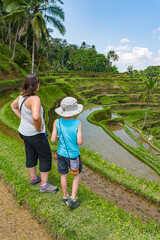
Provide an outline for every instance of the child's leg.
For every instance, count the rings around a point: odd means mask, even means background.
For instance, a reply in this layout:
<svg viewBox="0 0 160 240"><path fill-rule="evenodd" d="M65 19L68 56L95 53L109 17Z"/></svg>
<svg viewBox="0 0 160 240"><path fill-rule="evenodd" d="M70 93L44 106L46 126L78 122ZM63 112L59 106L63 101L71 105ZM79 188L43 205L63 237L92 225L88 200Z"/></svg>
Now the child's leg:
<svg viewBox="0 0 160 240"><path fill-rule="evenodd" d="M76 197L77 192L79 184L81 177L81 173L75 176L74 177L73 183L72 186L72 193L71 198L74 200Z"/></svg>
<svg viewBox="0 0 160 240"><path fill-rule="evenodd" d="M64 196L64 198L68 198L69 196L69 195L67 187L67 178L68 174L61 174L61 185Z"/></svg>

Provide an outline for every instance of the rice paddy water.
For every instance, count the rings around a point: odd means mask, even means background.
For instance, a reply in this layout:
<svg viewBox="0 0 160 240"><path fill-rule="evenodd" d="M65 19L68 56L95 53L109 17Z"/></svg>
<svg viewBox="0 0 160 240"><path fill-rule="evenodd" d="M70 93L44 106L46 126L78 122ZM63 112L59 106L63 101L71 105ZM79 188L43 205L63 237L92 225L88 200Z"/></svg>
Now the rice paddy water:
<svg viewBox="0 0 160 240"><path fill-rule="evenodd" d="M91 112L102 109L102 107L97 105L91 104L87 104L84 108L83 112L79 114L78 119L82 122L83 136L84 141L83 146L88 147L95 152L97 152L102 156L104 160L106 160L110 163L114 163L118 165L123 168L126 168L126 172L131 173L135 176L137 177L141 177L146 178L150 180L159 180L160 179L158 174L148 166L134 156L119 144L106 133L102 128L91 123L87 121L87 117ZM127 144L132 143L136 148L136 142L125 132L123 128L120 129L122 130L116 130L120 132L113 132L119 136L122 140L127 142Z"/></svg>

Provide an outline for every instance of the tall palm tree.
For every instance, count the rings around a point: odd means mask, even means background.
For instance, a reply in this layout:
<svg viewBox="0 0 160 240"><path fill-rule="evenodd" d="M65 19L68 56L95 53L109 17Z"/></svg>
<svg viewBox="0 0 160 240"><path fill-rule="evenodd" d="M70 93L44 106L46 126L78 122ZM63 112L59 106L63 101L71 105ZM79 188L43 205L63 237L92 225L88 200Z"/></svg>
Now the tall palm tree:
<svg viewBox="0 0 160 240"><path fill-rule="evenodd" d="M48 34L46 23L50 23L56 28L60 31L61 35L65 33L65 28L61 21L59 20L64 20L64 13L62 9L62 8L57 5L56 6L56 1L62 4L64 3L60 0L53 0L49 1L43 0L31 0L33 1L28 0L22 1L24 0L4 0L6 7L6 11L9 13L8 16L23 16L25 22L19 31L19 38L23 35L27 33L29 26L31 26L33 35L32 48L32 66L31 71L33 74L34 70L35 46L35 42L37 44L37 48L39 48L42 35L43 37L44 35L49 42L49 32Z"/></svg>
<svg viewBox="0 0 160 240"><path fill-rule="evenodd" d="M0 36L2 40L3 43L5 43L5 37L7 30L5 21L2 19L5 14L5 12L3 2L4 1L0 0Z"/></svg>
<svg viewBox="0 0 160 240"><path fill-rule="evenodd" d="M107 67L109 68L112 67L112 61L118 61L119 57L115 52L115 51L112 50L108 52L107 55L106 59L107 63Z"/></svg>
<svg viewBox="0 0 160 240"><path fill-rule="evenodd" d="M151 77L149 78L144 82L145 92L140 95L139 98L146 101L147 104L146 109L144 120L144 122L142 128L143 130L146 122L147 114L149 103L150 97L152 96L152 92L157 86L157 79L154 79Z"/></svg>

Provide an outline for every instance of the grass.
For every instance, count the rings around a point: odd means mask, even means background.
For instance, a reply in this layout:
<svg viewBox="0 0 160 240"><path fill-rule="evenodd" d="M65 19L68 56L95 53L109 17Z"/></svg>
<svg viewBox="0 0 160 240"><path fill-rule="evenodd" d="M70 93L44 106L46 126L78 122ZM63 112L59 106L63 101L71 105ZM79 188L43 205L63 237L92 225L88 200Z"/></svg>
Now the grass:
<svg viewBox="0 0 160 240"><path fill-rule="evenodd" d="M126 174L124 170L122 170L118 167L116 168L111 165L107 165L108 168L99 157L98 161L93 161L94 157L95 159L94 153L91 159L87 155L87 159L85 163L94 169L95 169L103 174L107 177L116 182L124 185L136 192L146 197L150 200L160 203L160 199L157 194L154 190L156 183L151 186L152 184L144 191L140 186L138 181L135 186L136 178L130 176ZM57 100L67 95L67 92L75 96L76 93L70 85L59 83L54 83L53 85L43 86L40 87L39 95L44 106L47 111L54 106ZM150 160L150 156L147 151L141 151L141 149L135 149L127 145L109 131L105 125L106 123L103 121L99 122L105 130L109 132L110 135L114 135L112 137L132 153L141 159L149 165L155 170L159 173L159 165L158 165ZM19 124L19 120L12 111L10 107L10 103L7 103L0 111L0 117L1 121L9 126L13 130L17 131ZM96 119L102 121L105 115L110 118L110 107L106 108L108 109L97 111L91 114L89 118L92 121L94 121L94 117L91 116L98 116L98 112L103 113L100 119ZM136 118L136 111L132 111L132 117L134 115ZM17 94L12 94L12 97L17 97ZM146 179L141 182L146 185ZM139 114L144 114L142 110ZM47 117L46 121L48 124L48 117ZM106 169L104 172L104 164ZM122 174L123 176L123 171L125 173L123 178ZM118 174L117 169L119 169L119 173ZM44 115L47 116L49 115L47 114Z"/></svg>
<svg viewBox="0 0 160 240"><path fill-rule="evenodd" d="M103 239L116 240L121 239L126 240L130 239L141 240L156 240L160 238L159 225L152 220L148 222L143 222L139 217L134 217L130 214L126 213L123 209L119 209L113 204L108 203L107 201L87 190L84 185L80 184L78 195L81 204L79 208L71 212L67 207L61 206L60 201L61 203L62 194L61 187L59 192L55 194L43 194L39 192L38 186L33 186L29 184L29 178L27 170L25 168L25 153L23 144L5 135L0 132L0 149L1 153L0 160L0 174L9 185L13 187L13 191L16 196L19 203L27 205L31 210L45 225L54 236L60 236L67 239ZM57 172L57 168L54 163L49 178L50 182L60 187L60 177ZM69 190L71 190L72 177L69 173L69 178L68 182L69 186Z"/></svg>
<svg viewBox="0 0 160 240"><path fill-rule="evenodd" d="M110 164L106 161L103 160L101 156L98 155L100 154L94 153L90 150L86 148L81 148L82 157L84 153L83 161L84 163L96 171L101 173L103 175L108 178L112 181L123 185L129 189L143 196L149 200L156 202L160 204L160 193L159 195L160 189L160 184L156 181L150 181L146 179L136 177L131 174L127 174L125 169L120 167L115 164L114 163ZM146 188L144 190L143 187L145 184Z"/></svg>
<svg viewBox="0 0 160 240"><path fill-rule="evenodd" d="M19 74L24 75L27 73L22 69L14 62L7 57L7 56L2 54L1 52L0 54L0 71L2 75L2 73L7 74L12 73L14 69L15 70L18 71Z"/></svg>
<svg viewBox="0 0 160 240"><path fill-rule="evenodd" d="M160 203L160 194L159 196L160 189L160 185L156 182L152 182L148 181L145 179L140 179L126 173L125 170L114 164L108 164L108 162L104 161L103 160L99 155L95 154L89 150L87 149L83 149L82 147L82 155L84 152L84 163L89 166L93 169L99 172L116 183L125 185L127 188L131 189L135 192L140 194L148 199L158 203ZM11 128L16 131L17 131L19 125L19 121L10 108L10 103L7 103L0 111L1 117L1 121L3 117L3 122L9 126ZM133 153L137 152L139 151L131 148ZM147 187L144 191L142 187L145 184ZM57 146L52 144L52 145L55 151ZM139 157L144 158L144 155L140 156L140 150L139 152Z"/></svg>
<svg viewBox="0 0 160 240"><path fill-rule="evenodd" d="M141 240L155 240L160 239L160 225L152 220L144 223L139 217L134 217L130 214L126 213L123 209L118 209L115 205L110 203L86 189L84 185L80 184L78 195L81 204L79 208L74 211L70 211L61 205L62 191L60 185L60 177L57 171L57 166L53 162L52 170L49 177L49 181L59 187L60 191L55 194L43 194L39 193L38 186L31 186L29 183L29 178L27 170L25 168L25 154L23 144L7 136L0 132L0 174L9 185L13 187L12 189L19 203L27 205L31 210L54 236L58 236L68 239L93 239L126 240L130 239ZM65 96L70 95L76 97L80 102L87 103L87 100L82 97L95 91L91 88L99 88L104 87L112 81L113 86L115 84L120 88L110 88L114 91L122 91L128 93L133 90L131 86L137 86L137 82L131 83L127 75L123 75L88 73L65 73L47 73L47 76L41 76L41 81L45 86L40 87L39 95L46 110L48 111L53 107L55 107L55 103ZM135 192L145 197L149 200L160 203L160 184L155 181L151 182L146 179L138 178L126 173L125 170L114 164L110 164L102 159L99 155L85 148L81 148L81 154L83 162L92 168L105 176L115 182L123 185ZM10 108L10 102L0 110L0 119L11 128L17 131L19 121ZM69 173L68 183L70 192L73 178ZM89 90L81 94L74 89L84 89L84 87ZM3 84L12 84L20 80L13 80L11 81L3 81ZM129 149L140 156L142 151L131 148ZM129 119L136 120L137 116L135 111ZM51 144L52 149L57 150L57 144ZM149 154L146 150L144 156L150 158ZM139 116L144 115L144 111L140 111ZM119 107L127 106L127 104L120 104ZM106 102L105 96L102 100ZM16 97L17 93L11 96ZM152 113L149 117L153 117ZM140 84L138 89L140 91Z"/></svg>
<svg viewBox="0 0 160 240"><path fill-rule="evenodd" d="M121 116L125 116L125 121L129 122L134 123L140 120L144 120L144 116L145 116L146 109L143 109L139 110L133 110L123 111L125 110L119 111L114 111L117 113L121 115ZM159 112L155 111L148 110L147 113L147 119L153 119L153 117L158 115L158 113Z"/></svg>

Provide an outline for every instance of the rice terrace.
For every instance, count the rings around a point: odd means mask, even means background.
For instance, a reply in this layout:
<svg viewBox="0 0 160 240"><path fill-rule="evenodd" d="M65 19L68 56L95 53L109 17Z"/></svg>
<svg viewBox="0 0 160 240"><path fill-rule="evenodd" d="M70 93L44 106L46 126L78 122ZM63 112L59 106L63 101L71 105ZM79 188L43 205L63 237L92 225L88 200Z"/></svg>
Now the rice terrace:
<svg viewBox="0 0 160 240"><path fill-rule="evenodd" d="M119 71L117 65L122 56L121 52L116 53L112 48L106 54L102 54L97 51L95 45L88 45L84 40L81 45L71 44L64 39L52 37L52 29L47 24L53 25L62 36L67 30L63 24L65 15L61 5L64 3L60 0L54 1L21 1L11 1L5 0L0 2L0 145L0 240L49 240L54 239L85 240L160 240L160 66L157 64L138 70L130 63L125 71ZM11 104L21 94L23 81L29 73L34 73L40 82L36 91L44 110L45 125L52 154L52 168L49 174L48 182L58 187L60 191L44 193L40 192L41 184L32 185L26 167L26 155L24 143L19 134L18 129L20 120L11 109ZM51 142L51 137L54 120L60 117L54 111L65 97L70 97L77 99L78 103L83 104L83 111L73 117L81 121L82 127L83 143L80 147L80 151L83 167L82 175L77 194L80 206L74 209L62 205L63 192L61 185L61 178L57 168L57 156L58 142ZM68 193L73 194L72 183L74 178L69 170L68 177ZM125 38L121 42L129 44L129 40ZM141 49L136 47L134 53Z"/></svg>
<svg viewBox="0 0 160 240"><path fill-rule="evenodd" d="M105 239L106 234L110 236L110 239L119 239L123 231L123 239L159 239L160 201L159 188L159 172L160 174L159 159L160 153L158 128L159 118L158 103L151 101L146 122L146 127L142 132L142 126L145 113L146 104L138 102L138 93L144 92L143 82L137 78L132 78L127 74L88 73L78 72L48 72L40 76L41 85L39 95L47 113L46 121L50 133L55 116L54 111L57 101L68 95L75 97L86 106L84 112L88 109L88 124L92 126L85 129L84 138L88 141L88 146L81 147L81 152L84 165L84 169L79 192L79 196L81 203L80 208L72 212L60 206L61 190L55 195L50 194L45 196L38 193L37 188L29 186L27 173L21 167L24 163L24 149L17 132L18 125L19 123L11 110L10 105L13 100L17 95L23 79L1 80L1 112L0 117L1 123L1 176L6 183L10 186L19 203L29 207L31 212L40 219L41 222L45 224L53 236L69 237L69 239L80 239L79 233L83 239ZM103 147L105 139L99 138L97 129L103 130L103 134L109 137L106 141L113 141L111 153L116 159L116 164L109 159L106 146L106 152L101 154L101 148L97 152L96 141ZM56 166L56 152L57 144L52 144L53 158L53 170L50 177L59 186L59 178ZM133 158L135 162L130 162L128 168L124 168L128 157ZM159 87L157 87L153 94L158 98ZM90 143L94 145L89 147L89 142L86 137L96 139L90 139ZM154 136L152 140L148 140L148 135ZM73 238L73 230L78 229L74 233L75 238ZM99 106L99 110L92 111L93 108L97 109ZM119 157L114 154L118 151ZM120 132L118 136L114 132ZM137 170L132 172L132 168ZM8 159L10 164L7 166ZM29 195L32 191L32 197ZM81 114L77 117L81 118Z"/></svg>

